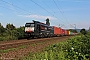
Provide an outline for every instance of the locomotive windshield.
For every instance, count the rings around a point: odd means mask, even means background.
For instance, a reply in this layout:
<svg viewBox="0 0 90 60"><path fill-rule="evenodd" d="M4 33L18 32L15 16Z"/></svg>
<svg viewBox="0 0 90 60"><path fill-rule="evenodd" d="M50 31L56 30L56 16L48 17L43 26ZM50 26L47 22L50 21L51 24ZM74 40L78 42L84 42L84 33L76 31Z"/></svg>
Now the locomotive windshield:
<svg viewBox="0 0 90 60"><path fill-rule="evenodd" d="M34 24L31 24L30 27L34 27Z"/></svg>
<svg viewBox="0 0 90 60"><path fill-rule="evenodd" d="M27 23L26 22L25 27L34 27L34 24L32 23L33 24L29 23Z"/></svg>
<svg viewBox="0 0 90 60"><path fill-rule="evenodd" d="M28 33L34 32L34 23L26 23L25 26L25 32L30 32Z"/></svg>

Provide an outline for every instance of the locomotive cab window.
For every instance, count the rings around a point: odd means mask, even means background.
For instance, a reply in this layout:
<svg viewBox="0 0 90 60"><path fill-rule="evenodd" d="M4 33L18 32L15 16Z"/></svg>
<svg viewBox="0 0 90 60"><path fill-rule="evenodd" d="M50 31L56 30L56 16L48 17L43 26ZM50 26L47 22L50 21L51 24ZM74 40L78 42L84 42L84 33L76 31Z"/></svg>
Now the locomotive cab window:
<svg viewBox="0 0 90 60"><path fill-rule="evenodd" d="M34 27L34 24L31 24L30 27Z"/></svg>
<svg viewBox="0 0 90 60"><path fill-rule="evenodd" d="M30 27L30 24L25 24L25 27Z"/></svg>
<svg viewBox="0 0 90 60"><path fill-rule="evenodd" d="M25 24L25 27L34 27L34 24L28 23L30 24Z"/></svg>

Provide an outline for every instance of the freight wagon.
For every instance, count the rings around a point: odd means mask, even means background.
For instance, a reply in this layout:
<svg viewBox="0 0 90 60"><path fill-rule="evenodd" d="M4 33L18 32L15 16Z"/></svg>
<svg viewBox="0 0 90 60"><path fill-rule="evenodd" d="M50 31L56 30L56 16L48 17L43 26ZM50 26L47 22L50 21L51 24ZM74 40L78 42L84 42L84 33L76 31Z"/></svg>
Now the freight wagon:
<svg viewBox="0 0 90 60"><path fill-rule="evenodd" d="M54 26L53 27L54 32L53 30L54 37L55 36L61 36L61 28Z"/></svg>

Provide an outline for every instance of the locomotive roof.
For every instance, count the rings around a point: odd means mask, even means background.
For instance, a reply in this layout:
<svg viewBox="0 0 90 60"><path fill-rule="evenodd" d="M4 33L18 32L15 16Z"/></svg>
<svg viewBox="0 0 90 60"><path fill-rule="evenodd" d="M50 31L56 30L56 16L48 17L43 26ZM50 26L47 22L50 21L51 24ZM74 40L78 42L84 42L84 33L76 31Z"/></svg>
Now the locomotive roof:
<svg viewBox="0 0 90 60"><path fill-rule="evenodd" d="M34 24L36 22L37 24L47 27L51 28L49 27L52 27L47 25L47 24L37 21L34 21L33 19Z"/></svg>
<svg viewBox="0 0 90 60"><path fill-rule="evenodd" d="M39 25L46 26L44 27L52 28L52 26L48 26L47 24L37 21L32 20L34 21L31 23L25 23L27 24L31 24L35 23Z"/></svg>
<svg viewBox="0 0 90 60"><path fill-rule="evenodd" d="M25 23L28 24L34 24L32 23Z"/></svg>

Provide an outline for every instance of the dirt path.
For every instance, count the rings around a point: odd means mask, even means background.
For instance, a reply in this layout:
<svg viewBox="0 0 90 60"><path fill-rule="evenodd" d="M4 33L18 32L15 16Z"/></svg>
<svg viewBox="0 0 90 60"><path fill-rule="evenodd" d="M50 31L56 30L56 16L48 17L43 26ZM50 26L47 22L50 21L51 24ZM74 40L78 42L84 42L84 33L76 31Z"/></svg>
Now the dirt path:
<svg viewBox="0 0 90 60"><path fill-rule="evenodd" d="M19 45L21 43L18 41L19 44L18 45L16 44L15 45L17 45L17 47L16 46L13 46L12 48L15 48L15 47L18 48L18 46L21 46L22 45L22 46L25 46L24 48L20 48L20 49L12 50L5 53L4 53L3 52L0 54L1 56L0 59L2 59L2 60L12 60L13 59L19 60L19 58L28 55L29 52L38 52L38 51L42 51L44 48L47 47L48 45L56 43L65 40L71 37L71 36L64 36L64 37L55 37L55 38L51 38L49 39L49 38L46 38L46 39L39 39L35 41L35 40L29 40L28 42L27 40L24 40L21 45ZM3 42L3 44L6 44ZM9 41L8 43L10 43ZM13 41L12 41L13 42ZM9 45L8 45L9 46Z"/></svg>

